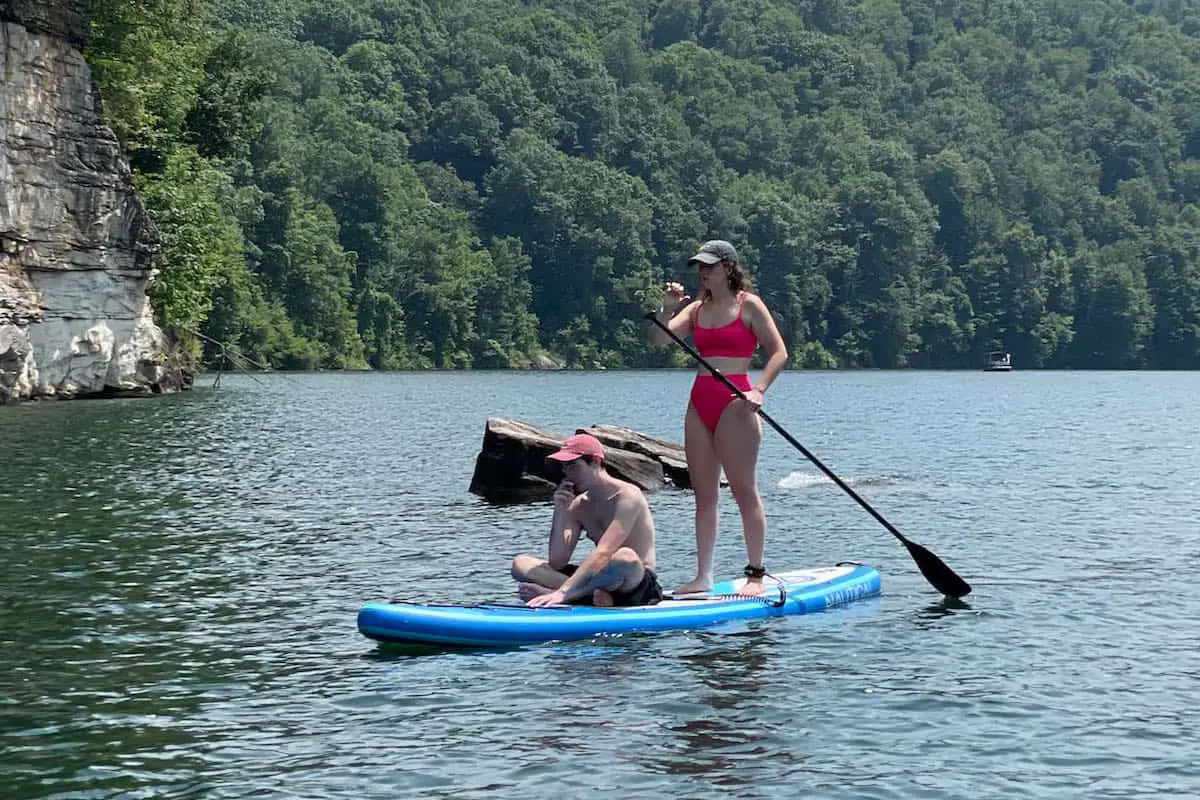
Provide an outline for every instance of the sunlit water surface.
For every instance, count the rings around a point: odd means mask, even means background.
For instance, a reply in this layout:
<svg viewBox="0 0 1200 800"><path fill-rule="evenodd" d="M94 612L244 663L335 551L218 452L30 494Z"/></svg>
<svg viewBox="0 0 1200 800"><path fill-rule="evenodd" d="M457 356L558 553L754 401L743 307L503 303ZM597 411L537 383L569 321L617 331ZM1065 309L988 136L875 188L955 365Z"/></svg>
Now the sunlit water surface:
<svg viewBox="0 0 1200 800"><path fill-rule="evenodd" d="M874 564L884 575L884 596L843 610L713 629L486 652L387 652L356 633L355 614L364 601L395 597L440 601L513 600L508 560L545 547L549 506L492 507L466 492L488 416L519 418L559 432L610 422L679 441L689 374L665 373L446 373L230 376L178 397L0 407L0 778L6 798L181 797L958 797L1115 798L1200 795L1197 572L1200 568L1200 375L1193 373L786 373L768 394L767 411L911 538L934 551L977 587L964 607L946 606L923 580L902 546L780 437L767 430L759 473L769 518L768 565L780 569L852 559ZM658 525L660 573L668 587L691 577L691 494L666 490L650 496ZM725 575L746 563L734 504L725 496L718 559Z"/></svg>

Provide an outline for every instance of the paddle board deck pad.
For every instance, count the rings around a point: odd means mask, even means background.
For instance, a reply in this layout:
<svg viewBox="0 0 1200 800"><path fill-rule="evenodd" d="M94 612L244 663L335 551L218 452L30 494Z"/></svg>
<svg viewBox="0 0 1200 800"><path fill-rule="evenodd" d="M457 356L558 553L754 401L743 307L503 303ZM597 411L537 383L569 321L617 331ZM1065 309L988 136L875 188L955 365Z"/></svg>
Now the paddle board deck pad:
<svg viewBox="0 0 1200 800"><path fill-rule="evenodd" d="M357 623L361 634L381 642L493 647L590 638L595 636L699 628L726 622L814 612L880 594L882 578L874 568L857 564L840 564L776 574L784 585L781 605L779 586L766 579L767 594L761 598L743 598L735 594L746 581L742 579L718 583L707 597L668 598L655 605L614 608L597 608L589 606L557 606L530 608L516 604L433 605L393 602L368 603L360 608Z"/></svg>

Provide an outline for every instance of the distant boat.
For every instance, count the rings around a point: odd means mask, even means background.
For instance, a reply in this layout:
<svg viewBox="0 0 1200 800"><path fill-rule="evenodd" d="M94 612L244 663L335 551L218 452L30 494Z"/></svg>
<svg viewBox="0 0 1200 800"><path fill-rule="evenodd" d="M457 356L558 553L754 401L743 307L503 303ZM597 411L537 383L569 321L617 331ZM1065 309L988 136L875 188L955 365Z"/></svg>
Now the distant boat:
<svg viewBox="0 0 1200 800"><path fill-rule="evenodd" d="M987 361L983 371L998 372L1005 372L1012 371L1013 367L1010 353L999 351L988 352Z"/></svg>

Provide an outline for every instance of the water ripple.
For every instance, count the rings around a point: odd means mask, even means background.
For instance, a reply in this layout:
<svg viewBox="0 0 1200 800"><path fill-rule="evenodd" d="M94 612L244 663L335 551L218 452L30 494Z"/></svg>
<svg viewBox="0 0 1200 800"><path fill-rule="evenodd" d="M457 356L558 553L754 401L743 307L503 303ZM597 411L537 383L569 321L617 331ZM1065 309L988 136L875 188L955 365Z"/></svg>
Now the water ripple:
<svg viewBox="0 0 1200 800"><path fill-rule="evenodd" d="M1200 793L1194 625L1200 461L1199 378L1193 374L1051 373L788 373L771 393L772 415L908 535L938 553L977 587L966 602L937 601L894 538L768 430L761 473L772 565L864 560L884 573L884 597L821 615L651 636L630 636L507 651L380 650L353 630L357 607L369 599L512 600L506 565L515 553L544 548L549 506L493 507L465 493L487 416L515 416L560 431L606 421L677 440L689 374L603 373L227 376L220 387L176 397L0 408L0 608L0 746L4 748L6 797L364 798L498 796L940 798L1185 796ZM653 496L664 581L686 580L692 557L690 494L666 491ZM718 558L725 572L744 564L736 510L725 495Z"/></svg>

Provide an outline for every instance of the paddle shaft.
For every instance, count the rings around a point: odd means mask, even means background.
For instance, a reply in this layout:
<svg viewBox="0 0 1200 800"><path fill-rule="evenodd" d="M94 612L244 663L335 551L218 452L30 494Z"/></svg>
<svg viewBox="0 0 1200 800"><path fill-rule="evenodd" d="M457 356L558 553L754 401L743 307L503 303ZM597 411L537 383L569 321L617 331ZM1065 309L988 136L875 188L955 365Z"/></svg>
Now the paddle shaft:
<svg viewBox="0 0 1200 800"><path fill-rule="evenodd" d="M761 418L798 450L899 540L908 546L909 540L904 536L889 522L822 462L781 426L766 412L759 406L756 410ZM708 362L697 352L661 322L654 313L645 316L661 329L728 388L742 399L746 399L744 392L726 378L724 374Z"/></svg>

